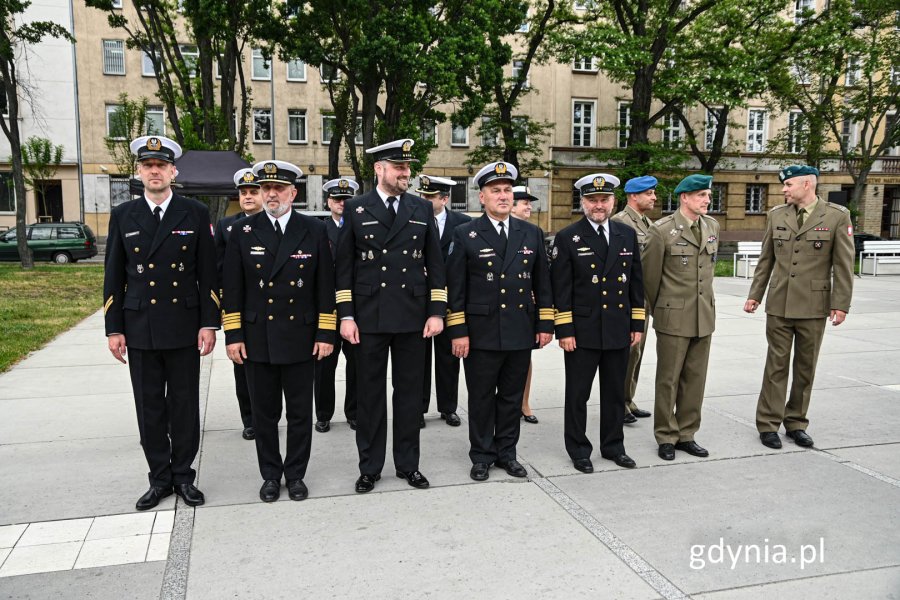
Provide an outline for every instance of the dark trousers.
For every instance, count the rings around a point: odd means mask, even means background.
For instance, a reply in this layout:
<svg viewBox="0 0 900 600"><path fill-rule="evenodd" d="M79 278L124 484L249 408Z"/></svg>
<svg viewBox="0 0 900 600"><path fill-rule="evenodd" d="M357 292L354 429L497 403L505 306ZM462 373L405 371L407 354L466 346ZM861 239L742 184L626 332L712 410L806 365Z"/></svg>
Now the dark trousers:
<svg viewBox="0 0 900 600"><path fill-rule="evenodd" d="M358 403L356 440L359 454L360 474L380 475L385 461L387 428L386 383L388 351L391 357L393 390L392 400L393 412L393 454L395 469L406 472L419 469L419 422L421 415L421 394L424 369L423 365L425 340L420 331L406 333L385 334L373 333L360 333L360 343L353 349L356 354Z"/></svg>
<svg viewBox="0 0 900 600"><path fill-rule="evenodd" d="M314 368L312 360L282 365L245 360L245 368L251 392L253 423L256 433L255 439L260 473L263 479L280 480L283 474L286 480L304 479L310 454L312 426L312 395ZM287 436L286 451L283 461L280 453L278 426L282 413L282 395L287 421Z"/></svg>
<svg viewBox="0 0 900 600"><path fill-rule="evenodd" d="M464 359L465 374L468 391L468 412L469 416L470 458L473 463L492 463L498 460L507 461L516 460L516 447L519 437L522 399L531 357L531 349L510 351L497 351L470 349L468 357Z"/></svg>
<svg viewBox="0 0 900 600"><path fill-rule="evenodd" d="M238 402L241 419L244 428L252 427L252 412L250 394L245 371L243 365L233 363L236 395Z"/></svg>
<svg viewBox="0 0 900 600"><path fill-rule="evenodd" d="M458 393L460 360L451 354L451 340L445 332L433 337L433 353L431 340L426 340L425 368L424 373L423 413L427 413L429 409L431 396L431 373L432 353L434 356L434 366L437 402L438 411L442 413L456 412L458 407Z"/></svg>
<svg viewBox="0 0 900 600"><path fill-rule="evenodd" d="M320 421L331 421L334 415L336 398L335 385L335 376L340 353L343 352L346 360L345 378L346 380L344 400L344 414L347 419L356 419L356 386L355 359L353 351L353 345L338 336L333 353L324 359L315 361L315 380L314 391L316 419Z"/></svg>
<svg viewBox="0 0 900 600"><path fill-rule="evenodd" d="M629 356L629 348L602 350L577 347L573 352L564 352L565 382L564 438L567 452L572 459L589 458L593 448L586 434L587 406L595 376L599 369L600 411L600 455L608 459L624 452L623 430L625 379Z"/></svg>
<svg viewBox="0 0 900 600"><path fill-rule="evenodd" d="M141 443L150 470L148 475L151 486L166 487L175 484L194 483L195 473L191 466L199 448L199 385L200 355L195 345L185 348L165 350L144 350L128 347L129 365Z"/></svg>

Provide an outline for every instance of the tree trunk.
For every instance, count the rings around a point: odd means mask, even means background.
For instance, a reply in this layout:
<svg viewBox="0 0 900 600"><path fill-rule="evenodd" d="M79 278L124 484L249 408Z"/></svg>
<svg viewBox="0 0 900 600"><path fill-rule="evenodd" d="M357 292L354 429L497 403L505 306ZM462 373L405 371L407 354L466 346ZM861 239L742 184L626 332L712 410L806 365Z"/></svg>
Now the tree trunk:
<svg viewBox="0 0 900 600"><path fill-rule="evenodd" d="M650 66L636 70L632 93L632 98L630 118L630 128L628 144L629 148L626 154L625 167L634 167L646 164L649 160L649 155L646 149L649 138L649 129L652 124L649 119L652 100L652 91L653 73Z"/></svg>
<svg viewBox="0 0 900 600"><path fill-rule="evenodd" d="M15 57L8 59L4 58L0 59L0 72L2 76L4 91L7 97L8 119L0 119L0 125L10 144L11 159L16 203L16 216L17 246L21 263L22 269L32 269L34 265L33 255L27 244L26 209L27 203L21 149L21 142L18 119L19 115L18 92ZM6 45L12 45L5 30L0 27L0 41Z"/></svg>

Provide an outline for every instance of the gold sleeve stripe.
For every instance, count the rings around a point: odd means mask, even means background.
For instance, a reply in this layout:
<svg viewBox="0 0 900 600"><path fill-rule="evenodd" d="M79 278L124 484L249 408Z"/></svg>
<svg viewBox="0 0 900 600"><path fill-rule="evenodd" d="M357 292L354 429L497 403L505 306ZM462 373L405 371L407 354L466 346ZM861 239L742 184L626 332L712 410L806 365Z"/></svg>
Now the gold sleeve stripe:
<svg viewBox="0 0 900 600"><path fill-rule="evenodd" d="M338 290L336 293L336 303L348 302L352 302L352 290Z"/></svg>
<svg viewBox="0 0 900 600"><path fill-rule="evenodd" d="M457 312L448 311L446 319L446 325L449 326L460 325L465 323L465 313L461 311Z"/></svg>
<svg viewBox="0 0 900 600"><path fill-rule="evenodd" d="M631 313L631 318L634 320L646 320L646 312L644 308L632 308Z"/></svg>
<svg viewBox="0 0 900 600"><path fill-rule="evenodd" d="M319 313L318 327L319 329L330 330L336 330L336 315L332 313Z"/></svg>
<svg viewBox="0 0 900 600"><path fill-rule="evenodd" d="M211 290L211 297L215 304L216 304L217 308L220 308L221 306L219 298L215 292Z"/></svg>
<svg viewBox="0 0 900 600"><path fill-rule="evenodd" d="M572 311L568 311L562 312L556 311L554 318L554 325L558 326L561 325L570 324L573 322Z"/></svg>
<svg viewBox="0 0 900 600"><path fill-rule="evenodd" d="M106 314L113 303L115 298L111 295L107 300L105 304L104 305L104 315Z"/></svg>
<svg viewBox="0 0 900 600"><path fill-rule="evenodd" d="M539 311L539 320L554 320L556 311L551 308L540 308Z"/></svg>
<svg viewBox="0 0 900 600"><path fill-rule="evenodd" d="M431 301L442 302L447 302L448 298L448 294L446 289L431 289Z"/></svg>
<svg viewBox="0 0 900 600"><path fill-rule="evenodd" d="M229 322L224 322L223 324L223 328L225 332L233 330L240 329L241 327L240 321L234 322Z"/></svg>

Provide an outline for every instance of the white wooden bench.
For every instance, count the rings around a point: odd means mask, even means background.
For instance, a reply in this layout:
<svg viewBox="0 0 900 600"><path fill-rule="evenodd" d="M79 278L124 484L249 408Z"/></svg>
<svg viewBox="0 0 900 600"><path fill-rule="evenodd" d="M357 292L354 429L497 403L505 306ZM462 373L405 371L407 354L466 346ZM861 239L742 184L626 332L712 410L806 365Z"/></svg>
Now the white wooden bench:
<svg viewBox="0 0 900 600"><path fill-rule="evenodd" d="M739 277L750 278L755 270L761 251L762 242L743 241L739 241L737 250L734 255L733 260L733 271L735 277Z"/></svg>
<svg viewBox="0 0 900 600"><path fill-rule="evenodd" d="M859 257L859 274L876 276L880 274L900 274L900 241L863 241L864 248Z"/></svg>

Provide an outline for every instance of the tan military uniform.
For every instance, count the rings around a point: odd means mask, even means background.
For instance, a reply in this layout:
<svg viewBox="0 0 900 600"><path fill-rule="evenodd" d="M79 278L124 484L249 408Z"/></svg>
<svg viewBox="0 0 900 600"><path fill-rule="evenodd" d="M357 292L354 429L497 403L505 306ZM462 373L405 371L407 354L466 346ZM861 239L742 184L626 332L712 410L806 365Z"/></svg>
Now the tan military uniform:
<svg viewBox="0 0 900 600"><path fill-rule="evenodd" d="M644 347L646 342L647 322L645 320L644 333L639 344L631 346L626 376L625 403L627 411L632 412L638 408L634 401ZM623 223L635 230L642 257L647 244L649 228L652 222L649 218L643 217L630 206L626 206L623 210L613 215L611 220ZM645 308L648 315L649 307L645 302Z"/></svg>
<svg viewBox="0 0 900 600"><path fill-rule="evenodd" d="M818 355L827 318L831 310L849 311L853 282L854 248L850 215L846 208L818 199L811 214L807 215L802 226L798 226L797 211L793 205L782 205L769 210L762 248L748 298L760 302L767 289L766 305L768 350L762 386L757 407L757 427L760 432L776 432L782 423L787 431L805 430L808 424L807 413ZM792 345L795 351L793 362L794 373L789 400L785 406Z"/></svg>
<svg viewBox="0 0 900 600"><path fill-rule="evenodd" d="M655 389L654 433L658 444L692 441L700 424L711 337L715 327L715 306L713 283L718 242L719 225L713 217L703 216L699 218L700 244L690 229L692 222L677 211L653 224L649 231L647 246L642 256L646 297L653 316L653 324L657 337L657 367Z"/></svg>

